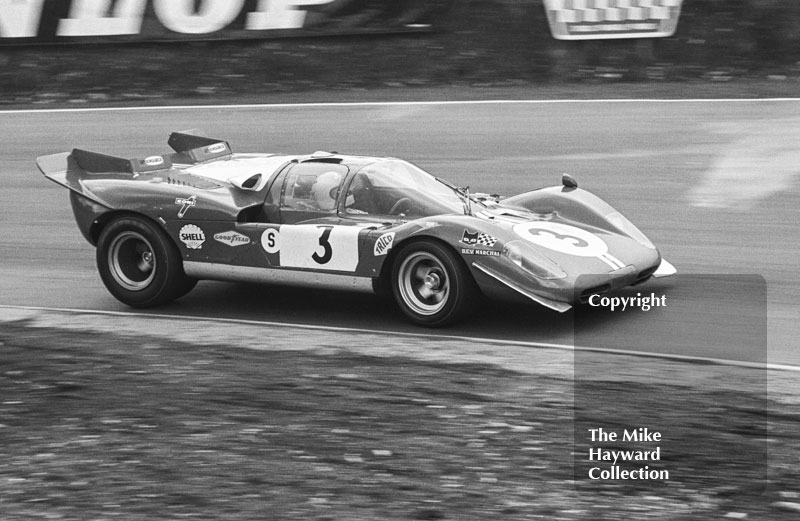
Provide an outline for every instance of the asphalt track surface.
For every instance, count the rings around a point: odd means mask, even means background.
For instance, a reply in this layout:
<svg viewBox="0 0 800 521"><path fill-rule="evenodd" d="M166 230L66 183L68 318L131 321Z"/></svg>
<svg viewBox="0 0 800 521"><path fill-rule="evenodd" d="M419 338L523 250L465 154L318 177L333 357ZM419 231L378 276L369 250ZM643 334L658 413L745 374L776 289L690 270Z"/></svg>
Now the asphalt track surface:
<svg viewBox="0 0 800 521"><path fill-rule="evenodd" d="M559 182L561 172L569 172L586 188L608 201L640 227L678 269L682 276L641 285L636 291L668 295L668 308L628 314L588 308L563 315L533 306L486 305L472 321L450 328L422 333L525 342L565 344L799 366L800 308L797 304L800 237L798 226L800 155L800 100L639 102L631 102L355 104L181 108L88 111L0 112L0 178L2 185L0 212L0 305L131 312L107 293L96 273L93 248L82 239L73 221L66 191L41 177L34 163L37 156L79 147L129 157L143 157L167 150L168 132L196 127L230 142L235 150L299 153L323 150L402 157L472 190L509 195ZM202 281L186 298L150 313L317 325L394 332L421 332L405 322L391 303L363 295Z"/></svg>

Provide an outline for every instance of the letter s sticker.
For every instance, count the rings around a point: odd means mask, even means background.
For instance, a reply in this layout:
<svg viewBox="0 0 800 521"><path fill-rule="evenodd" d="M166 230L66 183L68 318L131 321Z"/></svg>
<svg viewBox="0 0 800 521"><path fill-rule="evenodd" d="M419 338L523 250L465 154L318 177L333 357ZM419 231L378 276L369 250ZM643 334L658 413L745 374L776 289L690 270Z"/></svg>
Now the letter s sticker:
<svg viewBox="0 0 800 521"><path fill-rule="evenodd" d="M261 239L261 243L263 248L267 253L272 254L278 253L280 250L280 243L279 239L280 237L278 229L268 229L263 232Z"/></svg>

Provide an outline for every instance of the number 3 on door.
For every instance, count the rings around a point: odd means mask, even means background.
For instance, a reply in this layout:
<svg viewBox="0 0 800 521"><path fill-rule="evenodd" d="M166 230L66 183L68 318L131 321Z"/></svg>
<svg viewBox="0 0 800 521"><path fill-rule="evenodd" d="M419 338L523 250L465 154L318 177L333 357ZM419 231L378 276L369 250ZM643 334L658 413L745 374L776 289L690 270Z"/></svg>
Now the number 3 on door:
<svg viewBox="0 0 800 521"><path fill-rule="evenodd" d="M331 259L333 255L333 250L329 239L332 231L332 227L325 227L319 239L319 244L323 249L323 253L320 255L317 251L312 255L312 259L317 263L321 265L327 264Z"/></svg>

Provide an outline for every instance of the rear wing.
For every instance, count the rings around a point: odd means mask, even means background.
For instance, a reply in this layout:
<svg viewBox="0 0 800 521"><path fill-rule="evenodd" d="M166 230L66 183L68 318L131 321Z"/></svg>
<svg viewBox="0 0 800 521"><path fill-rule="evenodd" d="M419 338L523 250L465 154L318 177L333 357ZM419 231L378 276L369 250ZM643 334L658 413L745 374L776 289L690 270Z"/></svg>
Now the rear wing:
<svg viewBox="0 0 800 521"><path fill-rule="evenodd" d="M200 135L200 131L194 129L185 131L171 133L167 143L177 153L151 156L143 159L130 159L93 152L77 148L70 153L53 154L37 158L37 165L46 177L59 173L65 173L69 170L78 169L90 174L111 173L122 173L137 174L171 169L174 163L191 164L203 162L231 155L232 151L228 142Z"/></svg>
<svg viewBox="0 0 800 521"><path fill-rule="evenodd" d="M164 156L162 155L152 156L142 159L127 159L88 151L80 149L73 149L70 157L74 160L78 167L86 172L93 173L126 173L137 174L171 169L172 165L172 161L169 155Z"/></svg>
<svg viewBox="0 0 800 521"><path fill-rule="evenodd" d="M140 174L171 170L174 164L195 164L232 155L231 148L227 142L203 136L196 129L171 133L168 142L176 153L150 156L143 159L130 159L93 152L77 148L72 151L38 157L36 161L39 169L48 179L103 204L100 200L90 194L81 183L81 179L97 176L123 174L135 177Z"/></svg>
<svg viewBox="0 0 800 521"><path fill-rule="evenodd" d="M231 155L232 151L228 142L199 135L199 131L194 130L171 133L167 144L174 149L177 153L173 158L176 162L181 162L198 163Z"/></svg>
<svg viewBox="0 0 800 521"><path fill-rule="evenodd" d="M73 151L43 156L37 158L36 162L39 169L48 179L101 203L96 197L92 197L82 185L80 181L93 175L126 174L136 177L138 174L168 170L172 168L171 156L152 156L142 159L127 159L88 151L80 149L73 149Z"/></svg>
<svg viewBox="0 0 800 521"><path fill-rule="evenodd" d="M87 190L80 181L89 173L81 168L73 155L75 151L67 152L41 156L36 159L37 166L46 178L106 207L110 207L108 204ZM88 157L89 162L96 161L92 167L99 167L102 161L107 161L117 166L128 168L122 164L123 159L99 154L94 154ZM78 156L82 155L79 150Z"/></svg>

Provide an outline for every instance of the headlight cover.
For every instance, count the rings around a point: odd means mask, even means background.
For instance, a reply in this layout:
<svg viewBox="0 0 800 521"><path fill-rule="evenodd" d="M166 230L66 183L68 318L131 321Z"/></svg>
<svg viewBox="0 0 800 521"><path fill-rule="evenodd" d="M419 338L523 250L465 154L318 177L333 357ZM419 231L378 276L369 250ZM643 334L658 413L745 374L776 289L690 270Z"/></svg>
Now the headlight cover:
<svg viewBox="0 0 800 521"><path fill-rule="evenodd" d="M533 246L522 240L515 240L505 243L503 250L503 255L516 265L536 278L550 280L566 278L567 274L563 271L559 265L542 254Z"/></svg>
<svg viewBox="0 0 800 521"><path fill-rule="evenodd" d="M638 228L619 212L614 212L607 215L606 218L609 222L621 230L626 234L647 248L655 250L655 246Z"/></svg>

